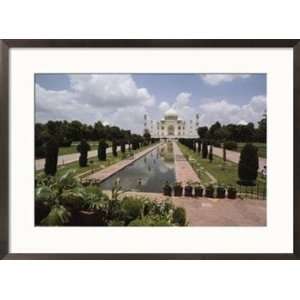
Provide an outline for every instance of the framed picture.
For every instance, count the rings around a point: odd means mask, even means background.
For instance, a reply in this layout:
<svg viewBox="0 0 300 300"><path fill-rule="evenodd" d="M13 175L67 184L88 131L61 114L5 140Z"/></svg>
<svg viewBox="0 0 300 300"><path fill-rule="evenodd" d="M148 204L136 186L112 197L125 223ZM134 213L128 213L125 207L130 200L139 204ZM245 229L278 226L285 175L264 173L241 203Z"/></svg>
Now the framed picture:
<svg viewBox="0 0 300 300"><path fill-rule="evenodd" d="M0 45L1 138L0 143L0 226L1 258L7 259L299 259L300 244L299 171L299 150L300 72L300 45L298 40L1 40Z"/></svg>

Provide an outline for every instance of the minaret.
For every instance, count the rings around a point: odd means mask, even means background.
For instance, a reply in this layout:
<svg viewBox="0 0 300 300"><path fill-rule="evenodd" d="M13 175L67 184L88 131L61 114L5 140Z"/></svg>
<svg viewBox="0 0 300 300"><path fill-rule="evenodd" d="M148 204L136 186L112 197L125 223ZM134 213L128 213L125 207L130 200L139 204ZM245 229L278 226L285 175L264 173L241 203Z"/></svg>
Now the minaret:
<svg viewBox="0 0 300 300"><path fill-rule="evenodd" d="M148 129L148 125L147 116L145 113L144 118L144 132Z"/></svg>

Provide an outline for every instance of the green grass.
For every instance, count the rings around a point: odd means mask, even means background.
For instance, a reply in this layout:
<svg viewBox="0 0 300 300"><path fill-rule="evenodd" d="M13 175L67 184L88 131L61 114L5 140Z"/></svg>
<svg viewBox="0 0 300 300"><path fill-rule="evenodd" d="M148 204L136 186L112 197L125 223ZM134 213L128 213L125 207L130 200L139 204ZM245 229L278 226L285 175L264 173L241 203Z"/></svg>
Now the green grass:
<svg viewBox="0 0 300 300"><path fill-rule="evenodd" d="M77 153L77 145L72 145L69 147L60 147L59 150L59 155L63 155ZM98 146L96 145L98 144L90 144L91 148L91 150L96 150Z"/></svg>
<svg viewBox="0 0 300 300"><path fill-rule="evenodd" d="M226 186L231 185L236 186L238 179L238 165L235 163L230 161L226 161L224 165L223 159L217 156L213 155L213 161L211 162L207 159L203 159L200 154L191 150L182 144L178 143L179 146L184 155L189 161L193 168L197 173L201 181L201 184L205 185L210 184L211 180L205 173L207 170L212 176L216 178L218 184L224 185ZM266 180L262 177L258 174L257 181L262 190L266 188Z"/></svg>
<svg viewBox="0 0 300 300"><path fill-rule="evenodd" d="M266 143L251 143L258 148L258 155L259 157L266 158L267 147ZM240 152L241 152L242 149L246 143L238 143L238 147L237 151Z"/></svg>
<svg viewBox="0 0 300 300"><path fill-rule="evenodd" d="M60 147L59 150L59 155L63 155L77 153L77 147L80 142L73 142L71 146L69 147ZM91 150L97 150L98 146L98 142L96 141L89 141L88 143L90 144L91 148ZM111 147L111 141L107 141L108 146Z"/></svg>

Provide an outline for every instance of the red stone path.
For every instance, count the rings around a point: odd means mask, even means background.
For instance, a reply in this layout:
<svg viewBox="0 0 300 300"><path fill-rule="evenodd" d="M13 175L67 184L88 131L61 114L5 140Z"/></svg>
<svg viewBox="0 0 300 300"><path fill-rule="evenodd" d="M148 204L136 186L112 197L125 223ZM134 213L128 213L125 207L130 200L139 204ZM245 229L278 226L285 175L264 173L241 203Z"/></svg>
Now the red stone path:
<svg viewBox="0 0 300 300"><path fill-rule="evenodd" d="M182 152L178 146L177 143L173 142L173 148L175 163L175 172L176 182L180 182L184 185L188 182L200 182L200 180L198 176L188 161L187 161Z"/></svg>
<svg viewBox="0 0 300 300"><path fill-rule="evenodd" d="M191 226L266 226L266 201L262 200L238 199L221 199L201 197L202 198L186 197L168 197L174 204L176 206L185 208L187 217L188 225ZM144 196L156 201L162 201L167 198L164 194L155 193L129 192L125 192L122 197L126 195L139 196ZM104 192L111 194L110 190Z"/></svg>
<svg viewBox="0 0 300 300"><path fill-rule="evenodd" d="M235 151L230 150L226 150L226 159L233 162L238 163L239 163L240 155L240 153ZM213 154L214 154L220 157L223 157L223 149L218 147L213 147ZM267 161L266 158L259 157L259 170L261 170L267 165Z"/></svg>
<svg viewBox="0 0 300 300"><path fill-rule="evenodd" d="M101 182L102 181L113 175L119 171L123 169L146 154L150 152L159 146L161 144L157 144L155 145L135 154L132 158L122 160L104 169L94 173L84 178L86 180L96 180Z"/></svg>

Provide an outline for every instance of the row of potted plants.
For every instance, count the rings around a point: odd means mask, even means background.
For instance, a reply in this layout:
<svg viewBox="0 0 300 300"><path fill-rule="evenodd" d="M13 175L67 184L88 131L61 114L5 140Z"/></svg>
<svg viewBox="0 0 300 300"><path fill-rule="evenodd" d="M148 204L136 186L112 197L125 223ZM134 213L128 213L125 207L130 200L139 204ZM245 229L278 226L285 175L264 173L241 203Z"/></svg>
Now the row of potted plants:
<svg viewBox="0 0 300 300"><path fill-rule="evenodd" d="M172 187L167 181L163 188L163 192L165 196L172 196L178 197L182 196L191 197L202 197L204 196L210 198L225 198L226 196L230 199L235 199L237 195L237 191L235 187L230 186L226 188L223 186L219 186L209 185L205 187L201 186L198 182L194 184L188 183L184 186L179 182L176 182Z"/></svg>

